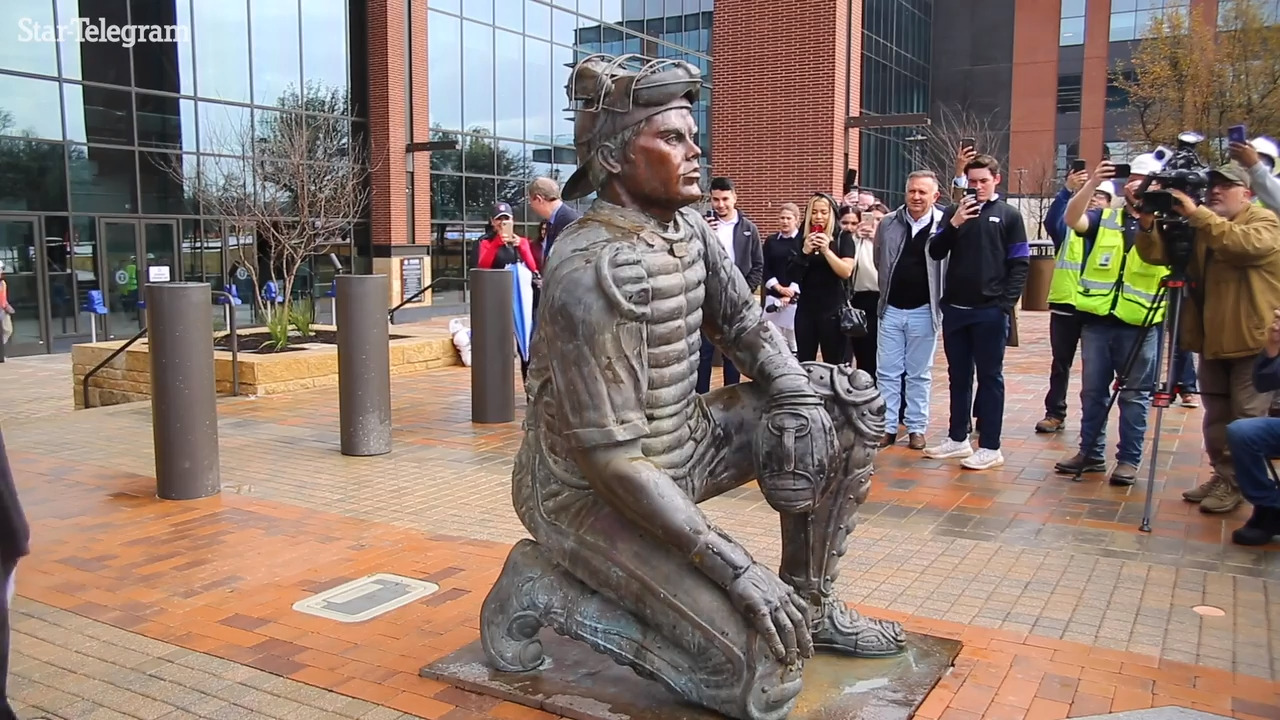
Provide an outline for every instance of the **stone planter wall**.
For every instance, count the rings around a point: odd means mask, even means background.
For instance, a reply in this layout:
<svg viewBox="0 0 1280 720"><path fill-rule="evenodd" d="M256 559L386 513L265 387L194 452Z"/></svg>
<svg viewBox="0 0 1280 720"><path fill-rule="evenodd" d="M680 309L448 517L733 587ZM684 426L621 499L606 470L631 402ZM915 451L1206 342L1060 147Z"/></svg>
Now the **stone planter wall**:
<svg viewBox="0 0 1280 720"><path fill-rule="evenodd" d="M238 358L240 395L271 395L306 389L337 386L338 381L337 346L329 344L312 344L303 349L273 354L241 353ZM96 407L147 400L151 397L149 347L144 338L136 343L93 376L89 390L90 406ZM462 364L449 334L442 329L395 326L391 334L413 336L390 341L391 375L397 375ZM83 381L86 373L120 347L126 341L74 344L71 354L73 369L73 396L76 409L84 408ZM232 391L232 357L229 351L215 350L215 384L218 395L230 395ZM316 326L316 329L333 330L332 326Z"/></svg>

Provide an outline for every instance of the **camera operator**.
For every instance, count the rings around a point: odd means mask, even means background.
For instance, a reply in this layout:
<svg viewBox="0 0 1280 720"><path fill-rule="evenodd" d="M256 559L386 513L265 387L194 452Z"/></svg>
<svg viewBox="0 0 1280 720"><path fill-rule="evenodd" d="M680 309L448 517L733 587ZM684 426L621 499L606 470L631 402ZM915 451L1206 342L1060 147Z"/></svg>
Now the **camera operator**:
<svg viewBox="0 0 1280 720"><path fill-rule="evenodd" d="M1114 185L1115 166L1103 160L1085 184L1068 202L1063 222L1083 241L1083 260L1074 303L1081 326L1082 373L1080 443L1077 454L1056 464L1055 471L1070 474L1104 472L1106 464L1105 453L1108 400L1112 383L1117 378L1128 387L1119 394L1120 419L1117 463L1109 482L1120 487L1134 484L1141 461L1151 395L1149 388L1154 382L1158 336L1153 329L1164 319L1165 303L1152 307L1168 269L1144 262L1135 246L1139 218L1132 205L1135 190L1141 185L1145 175L1131 175L1123 191L1128 202L1122 210L1096 204L1095 195L1105 185ZM1156 167L1139 166L1139 173L1152 172ZM1126 367L1132 356L1134 365Z"/></svg>
<svg viewBox="0 0 1280 720"><path fill-rule="evenodd" d="M1202 513L1225 513L1234 510L1242 500L1226 439L1226 426L1236 419L1266 416L1272 396L1257 391L1252 384L1252 363L1257 351L1265 346L1274 308L1280 306L1280 223L1274 213L1252 203L1249 174L1240 164L1230 163L1210 172L1205 206L1198 206L1185 192L1169 188L1174 213L1185 218L1195 238L1186 271L1191 285L1179 330L1183 347L1201 353L1200 388L1204 408L1203 437L1213 470L1212 479L1182 494L1186 501L1199 503ZM1170 253L1158 220L1149 213L1141 214L1136 246L1144 262L1169 265Z"/></svg>
<svg viewBox="0 0 1280 720"><path fill-rule="evenodd" d="M1265 207L1273 211L1280 211L1280 179L1274 175L1277 149L1274 143L1264 138L1257 138L1247 144L1234 142L1229 145L1229 156L1247 170L1250 178L1250 187L1256 199Z"/></svg>

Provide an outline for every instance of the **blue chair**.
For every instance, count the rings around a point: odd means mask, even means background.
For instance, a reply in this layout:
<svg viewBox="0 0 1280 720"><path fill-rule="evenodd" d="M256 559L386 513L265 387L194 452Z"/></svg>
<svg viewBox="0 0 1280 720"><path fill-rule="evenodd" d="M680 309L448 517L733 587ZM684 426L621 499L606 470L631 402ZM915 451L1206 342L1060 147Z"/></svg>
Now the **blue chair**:
<svg viewBox="0 0 1280 720"><path fill-rule="evenodd" d="M81 308L82 311L96 315L105 315L109 313L104 303L102 292L99 290L89 290L86 295L86 299Z"/></svg>
<svg viewBox="0 0 1280 720"><path fill-rule="evenodd" d="M226 286L225 290L230 296L230 300L225 296L220 294L216 296L216 303L223 305L230 304L236 306L242 305L243 301L239 296L237 286L233 284Z"/></svg>
<svg viewBox="0 0 1280 720"><path fill-rule="evenodd" d="M273 281L268 281L264 286L262 292L263 298L269 303L277 303L281 301L280 293L275 282Z"/></svg>

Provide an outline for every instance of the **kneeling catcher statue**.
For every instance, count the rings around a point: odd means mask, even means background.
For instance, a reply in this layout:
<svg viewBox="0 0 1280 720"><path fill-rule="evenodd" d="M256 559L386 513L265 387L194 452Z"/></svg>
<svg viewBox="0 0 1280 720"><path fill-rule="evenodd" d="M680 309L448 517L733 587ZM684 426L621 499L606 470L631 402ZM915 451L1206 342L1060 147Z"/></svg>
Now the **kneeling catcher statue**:
<svg viewBox="0 0 1280 720"><path fill-rule="evenodd" d="M818 649L868 657L898 654L906 642L900 624L861 616L833 595L833 586L858 506L867 496L873 455L884 428L884 405L868 374L845 365L797 362L709 226L689 205L701 201L698 134L691 108L701 89L699 69L684 62L591 56L575 66L567 90L576 111L575 138L579 167L565 186L565 200L599 194L586 214L562 233L547 266L527 390L529 401L524 437L513 471L513 505L533 539L516 544L481 610L481 641L490 663L505 672L533 671L544 661L538 633L543 626L583 643L691 702L742 720L779 720L789 713L801 688L804 659ZM708 521L697 504L754 479L780 517L783 556L779 573L756 563L744 547ZM754 381L698 396L695 388L702 332Z"/></svg>

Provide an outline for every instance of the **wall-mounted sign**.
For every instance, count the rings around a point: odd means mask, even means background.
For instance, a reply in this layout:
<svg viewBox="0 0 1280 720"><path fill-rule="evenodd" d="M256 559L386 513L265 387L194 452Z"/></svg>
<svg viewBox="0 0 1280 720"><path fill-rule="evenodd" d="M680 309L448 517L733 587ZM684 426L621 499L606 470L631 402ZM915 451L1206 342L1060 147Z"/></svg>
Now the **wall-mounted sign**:
<svg viewBox="0 0 1280 720"><path fill-rule="evenodd" d="M148 281L154 283L167 282L171 282L171 271L170 267L162 265L148 267Z"/></svg>
<svg viewBox="0 0 1280 720"><path fill-rule="evenodd" d="M422 291L424 279L423 268L423 258L419 257L412 258L402 258L400 263L401 275L402 302L407 301Z"/></svg>

